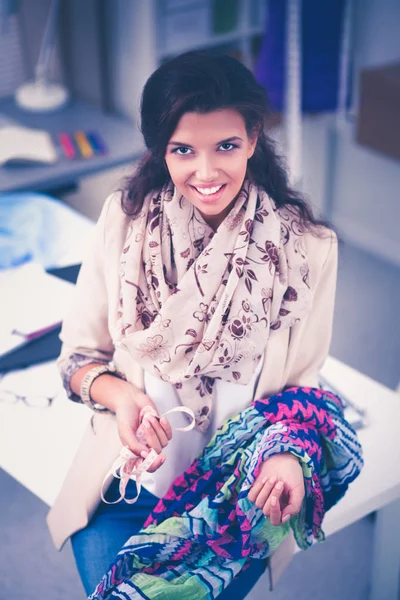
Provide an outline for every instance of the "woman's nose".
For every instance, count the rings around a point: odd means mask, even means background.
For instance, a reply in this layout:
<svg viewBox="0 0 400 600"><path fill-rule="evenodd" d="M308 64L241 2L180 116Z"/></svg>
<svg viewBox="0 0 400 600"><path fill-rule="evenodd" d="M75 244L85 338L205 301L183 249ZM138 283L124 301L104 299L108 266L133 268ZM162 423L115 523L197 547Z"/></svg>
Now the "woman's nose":
<svg viewBox="0 0 400 600"><path fill-rule="evenodd" d="M199 182L203 182L205 183L214 181L217 178L218 172L214 163L208 157L203 157L199 159L196 170L196 177Z"/></svg>

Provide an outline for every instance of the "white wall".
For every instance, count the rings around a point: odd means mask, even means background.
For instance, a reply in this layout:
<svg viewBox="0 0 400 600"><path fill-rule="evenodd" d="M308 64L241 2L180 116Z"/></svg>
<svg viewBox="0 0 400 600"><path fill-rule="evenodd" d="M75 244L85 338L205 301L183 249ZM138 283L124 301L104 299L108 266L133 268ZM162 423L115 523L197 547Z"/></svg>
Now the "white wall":
<svg viewBox="0 0 400 600"><path fill-rule="evenodd" d="M375 67L393 61L399 61L400 57L400 40L399 36L400 28L400 2L397 0L358 0L356 3L356 29L357 53L360 66L365 67Z"/></svg>
<svg viewBox="0 0 400 600"><path fill-rule="evenodd" d="M329 145L329 127L334 123L334 115L331 113L321 113L323 114L305 115L302 120L302 142L301 169L302 173L301 180L301 190L312 205L317 216L327 216L325 197L326 189L328 178L328 168L329 162L327 158L327 149ZM284 158L286 157L285 138L286 137L284 125L272 129L268 132L270 137L276 142L277 153Z"/></svg>
<svg viewBox="0 0 400 600"><path fill-rule="evenodd" d="M107 4L110 62L109 67L111 94L111 104L113 109L123 116L130 118L133 122L137 122L141 91L147 79L157 66L155 31L155 0L140 1L136 0L107 0Z"/></svg>
<svg viewBox="0 0 400 600"><path fill-rule="evenodd" d="M361 247L400 265L400 238L399 234L400 212L400 161L396 160L357 144L355 140L355 126L349 123L343 132L339 134L337 141L336 165L334 175L334 187L332 191L333 213L332 218L345 239ZM395 61L400 62L400 0L359 0L355 17L356 39L356 78L361 68L381 66ZM400 119L398 125L400 135Z"/></svg>

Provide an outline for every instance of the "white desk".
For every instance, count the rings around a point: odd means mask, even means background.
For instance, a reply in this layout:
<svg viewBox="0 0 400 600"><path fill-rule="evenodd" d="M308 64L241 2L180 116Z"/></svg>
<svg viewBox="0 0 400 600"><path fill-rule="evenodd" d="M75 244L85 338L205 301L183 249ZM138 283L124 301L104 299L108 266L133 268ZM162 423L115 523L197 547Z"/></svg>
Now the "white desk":
<svg viewBox="0 0 400 600"><path fill-rule="evenodd" d="M338 361L330 357L322 368L322 373L347 396L367 411L369 424L366 428L359 431L359 439L362 444L365 464L360 476L353 482L344 498L328 512L324 520L323 529L329 535L353 523L359 519L374 511L378 511L375 526L374 556L370 600L400 600L400 429L400 396L391 390Z"/></svg>
<svg viewBox="0 0 400 600"><path fill-rule="evenodd" d="M373 511L377 510L374 570L372 574L372 587L371 600L396 600L400 599L399 578L400 556L400 448L399 438L400 398L396 393L336 360L329 357L322 372L330 382L356 403L367 410L370 424L358 433L364 451L365 467L340 503L328 512L324 521L323 530L329 535L355 522ZM11 406L0 402L0 466L19 482L49 505L53 503L90 417L90 412L84 407L66 400L65 393L61 391L49 409L34 409L26 407L22 402ZM35 378L45 382L44 390L51 393L60 386L54 362L36 369ZM15 386L20 376L16 376Z"/></svg>
<svg viewBox="0 0 400 600"><path fill-rule="evenodd" d="M30 408L21 401L13 405L0 402L0 467L6 471L15 479L49 506L53 504L91 416L90 411L83 405L69 401L62 387L60 377L54 361L31 367L32 368L7 375L9 381L0 382L0 386L22 394L26 393L31 385L33 390L42 389L45 395L51 396L54 392L59 392L49 408Z"/></svg>

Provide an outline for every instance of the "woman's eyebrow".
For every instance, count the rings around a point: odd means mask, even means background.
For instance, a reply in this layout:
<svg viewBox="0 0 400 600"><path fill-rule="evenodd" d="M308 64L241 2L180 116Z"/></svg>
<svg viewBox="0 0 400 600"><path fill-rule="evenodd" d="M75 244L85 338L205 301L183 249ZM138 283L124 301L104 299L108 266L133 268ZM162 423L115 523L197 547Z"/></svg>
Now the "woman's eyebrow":
<svg viewBox="0 0 400 600"><path fill-rule="evenodd" d="M243 139L238 136L233 136L226 139L220 141L216 143L216 145L220 145L225 143L229 143L235 141L243 141ZM189 144L177 141L171 141L167 143L169 144L167 145L181 146L187 148L193 149L193 147Z"/></svg>
<svg viewBox="0 0 400 600"><path fill-rule="evenodd" d="M232 137L225 139L217 143L216 145L220 145L225 143L229 143L235 141L243 141L243 139L238 136L232 136Z"/></svg>
<svg viewBox="0 0 400 600"><path fill-rule="evenodd" d="M167 145L183 146L181 147L189 148L193 149L193 147L186 143L184 143L176 141L171 141L167 143L169 144Z"/></svg>

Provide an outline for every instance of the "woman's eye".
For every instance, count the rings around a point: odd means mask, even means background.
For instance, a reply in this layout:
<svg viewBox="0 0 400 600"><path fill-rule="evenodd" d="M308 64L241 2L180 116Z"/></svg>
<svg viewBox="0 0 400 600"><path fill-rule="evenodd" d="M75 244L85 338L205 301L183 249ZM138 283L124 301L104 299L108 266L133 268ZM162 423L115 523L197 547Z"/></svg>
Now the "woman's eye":
<svg viewBox="0 0 400 600"><path fill-rule="evenodd" d="M229 151L236 147L234 144L230 143L223 143L225 144L221 144L220 149L224 151Z"/></svg>
<svg viewBox="0 0 400 600"><path fill-rule="evenodd" d="M180 147L176 149L175 148L174 153L181 155L187 155L191 153L191 149L186 147Z"/></svg>

